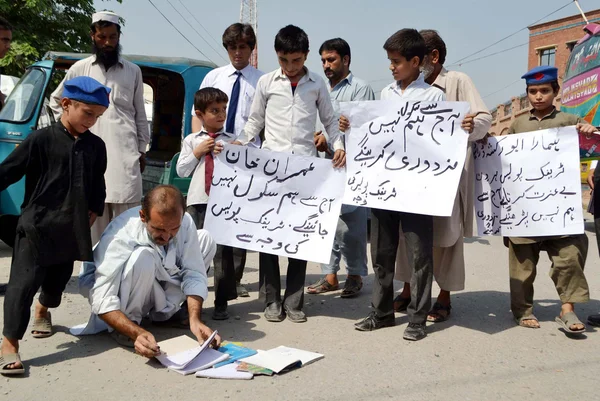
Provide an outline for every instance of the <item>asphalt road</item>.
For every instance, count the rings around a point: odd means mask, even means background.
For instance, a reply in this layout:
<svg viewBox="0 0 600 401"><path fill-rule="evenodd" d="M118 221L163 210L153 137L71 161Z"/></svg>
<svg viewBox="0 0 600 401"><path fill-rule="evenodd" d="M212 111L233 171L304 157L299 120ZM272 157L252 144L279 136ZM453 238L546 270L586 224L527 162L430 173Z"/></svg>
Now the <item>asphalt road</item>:
<svg viewBox="0 0 600 401"><path fill-rule="evenodd" d="M86 321L89 315L88 303L77 292L75 275L71 280L61 306L52 312L57 334L47 339L33 339L28 331L22 343L21 355L28 368L25 378L10 379L0 376L0 399L5 400L159 400L344 400L501 400L600 399L596 385L600 371L600 334L591 326L581 339L568 338L553 321L561 308L556 292L548 275L549 263L546 257L540 262L536 284L536 313L543 327L538 330L519 328L513 322L509 307L507 252L500 238L485 237L469 240L466 246L467 273L466 290L453 296L453 314L448 322L429 326L429 337L414 344L401 339L408 318L403 314L396 314L396 326L369 333L355 331L352 324L369 313L372 269L361 295L354 299L340 299L339 293L305 297L308 322L303 324L266 322L262 316L263 305L257 298L258 254L250 254L244 279L251 291L251 297L236 300L230 305L231 320L221 322L211 321L212 298L206 303L205 312L208 324L219 331L226 340L238 341L259 350L284 345L324 353L325 359L280 376L256 377L250 381L208 380L168 372L159 365L118 346L107 334L77 338L67 333L69 327ZM600 288L599 257L591 222L586 222L590 245L586 272L594 300L576 309L581 319L600 310L596 290ZM0 282L7 282L10 264L10 249L0 242ZM183 330L148 327L160 340L187 333ZM319 267L311 263L308 268L307 285L319 279Z"/></svg>

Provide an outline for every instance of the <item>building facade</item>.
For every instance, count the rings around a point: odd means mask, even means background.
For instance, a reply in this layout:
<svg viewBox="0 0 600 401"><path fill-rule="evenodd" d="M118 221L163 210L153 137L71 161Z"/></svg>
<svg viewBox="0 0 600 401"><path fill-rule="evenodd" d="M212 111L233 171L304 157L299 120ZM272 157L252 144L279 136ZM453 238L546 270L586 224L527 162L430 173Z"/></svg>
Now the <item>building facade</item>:
<svg viewBox="0 0 600 401"><path fill-rule="evenodd" d="M529 27L529 38L528 69L543 65L550 65L558 68L559 83L561 86L571 51L578 40L584 36L583 27L587 24L581 15L577 14L569 17L547 22ZM526 94L523 93L502 104L491 110L493 122L489 132L493 135L501 135L506 134L513 120L519 116L529 111L530 107ZM585 13L589 23L595 23L600 24L600 9ZM556 106L560 107L560 94L556 99Z"/></svg>

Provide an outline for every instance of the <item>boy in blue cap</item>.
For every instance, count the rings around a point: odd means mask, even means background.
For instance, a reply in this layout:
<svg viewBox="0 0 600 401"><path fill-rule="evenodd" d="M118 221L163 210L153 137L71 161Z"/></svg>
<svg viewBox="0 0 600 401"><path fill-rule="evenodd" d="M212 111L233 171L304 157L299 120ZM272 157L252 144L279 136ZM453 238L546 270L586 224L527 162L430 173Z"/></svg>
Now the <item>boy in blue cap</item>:
<svg viewBox="0 0 600 401"><path fill-rule="evenodd" d="M93 261L90 228L97 216L102 215L106 193L104 178L107 160L105 143L89 130L108 107L110 90L92 78L81 76L65 82L61 105L64 111L59 121L49 127L31 133L0 165L0 192L25 176L25 195L17 228L9 281L4 303L4 325L0 359L0 373L6 375L24 374L24 368L19 355L19 341L25 333L30 317L30 309L36 292L41 286L41 293L35 308L35 317L32 333L35 338L52 336L51 316L47 309L60 306L62 294L72 274L74 261Z"/></svg>
<svg viewBox="0 0 600 401"><path fill-rule="evenodd" d="M511 307L515 320L520 326L530 328L540 328L538 320L533 314L533 287L540 251L545 250L552 261L550 276L554 282L562 303L561 313L555 320L568 333L580 333L585 331L585 326L577 317L574 311L574 304L589 301L589 291L587 282L583 271L588 249L588 240L585 234L578 235L531 237L511 237L503 239L509 250L509 267L510 275ZM514 134L575 125L580 133L591 135L596 129L575 115L562 112L554 106L554 100L559 93L559 87L556 67L540 66L531 70L521 77L526 81L528 98L532 106L531 112L520 116L512 123L508 134Z"/></svg>

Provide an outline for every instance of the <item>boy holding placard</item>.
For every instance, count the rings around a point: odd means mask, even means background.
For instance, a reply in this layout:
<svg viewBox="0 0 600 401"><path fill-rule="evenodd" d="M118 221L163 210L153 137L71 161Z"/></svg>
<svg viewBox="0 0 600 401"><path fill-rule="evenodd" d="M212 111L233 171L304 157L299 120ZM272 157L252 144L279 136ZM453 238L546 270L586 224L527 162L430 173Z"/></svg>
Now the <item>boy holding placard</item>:
<svg viewBox="0 0 600 401"><path fill-rule="evenodd" d="M297 26L289 25L280 30L276 36L274 45L280 67L274 71L264 75L259 79L252 105L249 119L244 128L245 137L241 136L241 144L249 144L264 128L265 138L262 148L268 150L317 157L317 151L314 144L314 131L318 114L328 134L334 150L333 164L337 169L345 166L344 144L338 129L336 117L325 82L316 74L310 71L304 66L309 52L309 40L305 32ZM265 317L270 322L280 322L286 317L293 322L306 322L306 316L302 309L307 261L289 258L285 294L282 301L278 255L261 253L259 259L261 294L265 295L266 306Z"/></svg>
<svg viewBox="0 0 600 401"><path fill-rule="evenodd" d="M227 133L224 128L227 114L228 96L218 88L208 87L197 91L194 98L195 115L203 122L202 129L198 132L192 133L184 139L181 152L177 164L177 173L182 177L192 176L187 199L187 211L192 217L198 229L203 229L214 169L214 156L220 153L223 148L223 142L230 142L235 139L232 133ZM218 245L214 260L214 273L215 305L212 316L213 320L225 320L229 318L229 314L227 310L229 301L237 298L233 248L228 246Z"/></svg>
<svg viewBox="0 0 600 401"><path fill-rule="evenodd" d="M355 328L360 331L370 331L395 325L393 305L393 281L400 230L404 233L407 252L412 272L411 283L411 300L408 306L409 323L402 338L415 342L426 337L426 318L431 306L431 292L433 276L433 220L433 216L379 209L371 209L371 247L373 266L375 273L372 301L373 310L366 318L355 324ZM389 60L394 82L383 89L381 93L381 100L402 100L435 102L445 100L445 95L441 90L426 83L420 69L427 50L424 38L414 29L402 29L388 38L384 45ZM347 119L343 115L340 119L340 130L345 131L350 127Z"/></svg>
<svg viewBox="0 0 600 401"><path fill-rule="evenodd" d="M511 237L503 239L509 250L509 262L511 301L511 309L518 325L528 328L539 328L540 324L533 314L533 287L540 251L546 250L552 262L550 276L554 282L562 303L561 312L556 321L567 333L581 333L585 331L585 326L578 318L574 311L574 304L589 301L589 293L588 284L583 271L588 249L588 240L585 234L576 235L533 237ZM530 113L522 114L512 123L508 133L513 134L576 125L578 131L586 135L592 135L596 129L575 115L562 112L554 106L554 100L559 93L560 88L557 77L558 69L550 66L540 66L531 70L521 77L526 81L528 98L532 106Z"/></svg>

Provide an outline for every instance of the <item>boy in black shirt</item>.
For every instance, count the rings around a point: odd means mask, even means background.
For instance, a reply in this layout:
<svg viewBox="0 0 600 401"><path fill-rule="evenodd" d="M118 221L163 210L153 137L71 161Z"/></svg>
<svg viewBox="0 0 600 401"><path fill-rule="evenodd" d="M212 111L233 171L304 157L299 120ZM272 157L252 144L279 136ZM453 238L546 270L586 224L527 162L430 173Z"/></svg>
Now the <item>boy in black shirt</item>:
<svg viewBox="0 0 600 401"><path fill-rule="evenodd" d="M107 162L105 142L88 130L108 107L110 89L91 78L81 76L65 82L64 97L61 102L64 112L59 122L30 134L0 165L0 192L25 176L25 195L17 228L9 281L4 303L4 325L0 359L0 373L6 375L24 374L24 370L18 351L18 341L24 336L30 317L30 309L36 292L41 287L41 294L35 308L35 318L32 333L35 338L52 336L51 318L48 308L59 306L63 292L72 274L74 260L93 261L90 228L97 216L102 214L106 195L104 177Z"/></svg>

